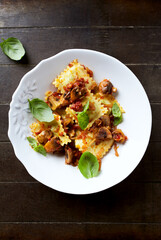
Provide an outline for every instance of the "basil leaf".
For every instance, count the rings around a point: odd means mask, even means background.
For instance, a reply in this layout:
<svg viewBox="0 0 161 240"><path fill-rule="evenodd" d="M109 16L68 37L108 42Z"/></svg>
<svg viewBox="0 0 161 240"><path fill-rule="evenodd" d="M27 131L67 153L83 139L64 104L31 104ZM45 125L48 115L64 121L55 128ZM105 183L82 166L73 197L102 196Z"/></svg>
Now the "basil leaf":
<svg viewBox="0 0 161 240"><path fill-rule="evenodd" d="M89 100L88 100L84 107L83 112L86 112L88 110L89 106Z"/></svg>
<svg viewBox="0 0 161 240"><path fill-rule="evenodd" d="M27 139L29 142L32 148L37 152L45 156L46 156L46 151L42 145L38 145L37 141L33 138L31 137L27 137Z"/></svg>
<svg viewBox="0 0 161 240"><path fill-rule="evenodd" d="M87 126L89 122L89 117L87 113L85 112L88 110L89 106L89 100L88 100L84 107L84 110L82 112L78 112L78 117L77 115L78 121L78 123L82 130L84 130Z"/></svg>
<svg viewBox="0 0 161 240"><path fill-rule="evenodd" d="M29 142L32 148L36 147L37 146L37 142L34 138L30 137L27 137L27 139Z"/></svg>
<svg viewBox="0 0 161 240"><path fill-rule="evenodd" d="M37 98L34 99L30 101L31 100L27 100L29 101L29 107L31 112L35 118L41 122L50 122L54 120L54 117L52 111L48 105L48 104L41 100Z"/></svg>
<svg viewBox="0 0 161 240"><path fill-rule="evenodd" d="M122 115L119 117L114 118L114 123L113 121L114 126L116 126L121 123L123 119L122 116Z"/></svg>
<svg viewBox="0 0 161 240"><path fill-rule="evenodd" d="M11 38L6 39L8 40L2 39L4 41L0 43L0 45L2 49L2 50L10 59L18 61L19 60L25 55L25 50L21 42L16 38L10 37Z"/></svg>
<svg viewBox="0 0 161 240"><path fill-rule="evenodd" d="M112 112L113 116L119 118L117 117L121 117L121 112L119 107L117 103L115 101L112 107Z"/></svg>
<svg viewBox="0 0 161 240"><path fill-rule="evenodd" d="M89 117L87 113L83 111L84 112L80 112L77 116L78 119L78 123L82 130L84 130L87 126L89 122Z"/></svg>
<svg viewBox="0 0 161 240"><path fill-rule="evenodd" d="M34 150L39 153L45 156L46 156L46 151L42 145L39 145L35 147L34 146Z"/></svg>
<svg viewBox="0 0 161 240"><path fill-rule="evenodd" d="M97 159L92 153L88 152L84 152L81 156L79 162L78 167L83 176L88 179L89 178L90 178L94 177L98 175L99 168L99 164Z"/></svg>

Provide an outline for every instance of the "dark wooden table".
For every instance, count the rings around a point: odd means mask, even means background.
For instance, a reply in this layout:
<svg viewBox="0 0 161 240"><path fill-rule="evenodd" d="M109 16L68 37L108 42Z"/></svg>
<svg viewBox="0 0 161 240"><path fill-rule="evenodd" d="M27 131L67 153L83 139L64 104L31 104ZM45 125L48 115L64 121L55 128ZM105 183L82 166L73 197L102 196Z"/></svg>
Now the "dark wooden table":
<svg viewBox="0 0 161 240"><path fill-rule="evenodd" d="M26 55L21 62L14 62L8 58L0 51L0 154L0 240L10 239L14 240L83 239L140 239L149 239L156 240L161 239L161 138L161 19L161 1L145 0L128 1L124 0L103 1L99 0L71 0L63 1L57 0L53 1L49 0L23 0L19 1L9 0L0 0L0 37L7 38L12 36L19 38L25 46ZM105 191L95 194L83 196L77 196L60 193L41 184L32 178L15 156L7 135L9 105L13 92L17 87L23 75L35 66L41 60L69 48L84 48L97 50L116 57L128 66L136 75L144 86L150 100L153 114L153 127L149 146L141 162L132 174L125 180L119 184Z"/></svg>

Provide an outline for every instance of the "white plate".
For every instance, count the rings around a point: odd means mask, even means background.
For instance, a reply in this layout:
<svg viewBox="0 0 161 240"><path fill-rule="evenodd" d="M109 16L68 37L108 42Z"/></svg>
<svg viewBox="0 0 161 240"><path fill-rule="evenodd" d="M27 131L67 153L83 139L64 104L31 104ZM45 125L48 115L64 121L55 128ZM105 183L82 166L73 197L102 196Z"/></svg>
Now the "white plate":
<svg viewBox="0 0 161 240"><path fill-rule="evenodd" d="M8 134L16 155L19 160L23 163L30 175L42 183L56 190L67 193L78 194L87 194L101 191L110 187L120 182L128 176L136 167L142 158L144 154L148 144L151 132L152 118L150 105L146 94L141 84L134 74L122 63L116 59L112 57L102 53L90 50L78 49L69 49L42 61L32 70L23 77L17 89L13 95L9 113L9 129ZM117 99L126 111L123 122L119 126L128 137L128 141L124 145L120 145L118 151L120 156L116 157L113 149L103 158L101 170L99 176L89 179L83 177L77 167L73 167L65 164L64 156L50 155L49 153L46 157L32 150L26 138L28 135L32 136L28 125L34 121L30 112L29 112L27 99L36 98L44 99L44 95L45 91L52 89L52 80L74 59L78 59L79 62L89 67L94 73L94 78L98 84L104 78L110 79L113 84L118 90L118 94Z"/></svg>

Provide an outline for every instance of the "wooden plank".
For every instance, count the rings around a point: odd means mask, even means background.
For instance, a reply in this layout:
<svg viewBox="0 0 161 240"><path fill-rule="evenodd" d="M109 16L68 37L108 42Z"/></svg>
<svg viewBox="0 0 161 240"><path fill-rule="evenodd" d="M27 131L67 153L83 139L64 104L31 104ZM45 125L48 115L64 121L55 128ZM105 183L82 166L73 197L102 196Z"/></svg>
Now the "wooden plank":
<svg viewBox="0 0 161 240"><path fill-rule="evenodd" d="M72 0L54 1L50 0L46 1L41 1L35 0L34 2L30 0L27 1L23 0L19 1L10 0L6 1L0 1L0 27L17 27L54 26L58 27L63 26L90 26L94 25L99 26L103 25L106 26L149 26L161 26L161 20L160 15L161 5L160 1L146 0L139 1L117 0L112 1L106 0L98 1L100 0L78 0L73 2Z"/></svg>
<svg viewBox="0 0 161 240"><path fill-rule="evenodd" d="M144 29L130 28L128 29L111 29L108 36L109 38L109 49L108 53L113 56L117 58L124 63L144 63L148 64L153 63L160 63L160 55L161 43L158 42L158 40L161 41L161 29L154 29L152 28L148 29Z"/></svg>
<svg viewBox="0 0 161 240"><path fill-rule="evenodd" d="M0 104L4 104L9 103L11 102L12 96L18 85L23 75L33 68L33 66L31 66L20 64L17 64L9 66L7 65L0 65L0 96L1 96L0 100Z"/></svg>
<svg viewBox="0 0 161 240"><path fill-rule="evenodd" d="M121 224L103 223L99 224L95 223L96 224L84 223L24 223L26 224L20 223L0 223L0 238L4 240L12 239L13 240L44 240L44 238L52 240L61 240L82 239L86 240L90 239L97 240L97 239L102 240L113 240L120 239L127 240L131 239L136 240L136 239L143 240L147 239L150 240L157 240L161 238L161 224Z"/></svg>
<svg viewBox="0 0 161 240"><path fill-rule="evenodd" d="M12 66L4 65L0 65L0 96L1 96L0 100L0 104L8 103L11 101L12 95L19 83L24 74L33 68L33 66L31 66L20 64L10 65ZM151 102L161 102L160 86L161 66L161 65L128 65L128 66L134 73L138 78L144 87L146 91Z"/></svg>
<svg viewBox="0 0 161 240"><path fill-rule="evenodd" d="M104 1L102 3L98 0L95 1L91 0L85 1L87 0L83 0L74 1L70 0L66 1L65 0L61 1L57 0L58 1L47 0L49 1L42 1L34 0L34 2L30 0L26 1L24 0L18 1L10 0L8 1L1 1L0 6L0 27L32 27L36 26L40 27L47 26L74 26L99 25L108 25L109 17L108 11L109 7L108 2Z"/></svg>
<svg viewBox="0 0 161 240"><path fill-rule="evenodd" d="M129 67L138 78L142 84L147 94L150 101L153 102L161 102L161 93L160 95L161 90L160 85L161 67L160 65L127 65L127 67Z"/></svg>
<svg viewBox="0 0 161 240"><path fill-rule="evenodd" d="M151 104L152 110L153 120L153 124L151 138L152 141L161 141L161 136L160 131L161 133L160 116L161 108L161 104L157 103L159 104ZM1 123L0 128L0 142L8 141L7 130L8 132L8 116L9 106L7 105L0 105L0 119ZM141 133L138 133L138 137L139 135ZM128 136L128 133L127 134Z"/></svg>
<svg viewBox="0 0 161 240"><path fill-rule="evenodd" d="M0 141L8 141L8 134L7 136L8 128L8 116L9 106L7 105L0 105L0 123L1 121L0 128Z"/></svg>
<svg viewBox="0 0 161 240"><path fill-rule="evenodd" d="M144 64L161 64L161 56L160 52L161 46L161 28L152 28L146 29L142 28L140 29L132 28L124 29L120 28L116 29L110 28L88 28L61 28L25 29L1 29L0 33L3 38L7 38L11 36L16 37L20 39L24 45L27 54L22 61L22 63L32 64L36 64L42 60L51 56L65 49L74 48L84 48L91 49L103 52L113 56L117 58L124 63L127 64L143 63ZM0 54L0 64L15 64L15 62L7 58L4 54ZM61 44L59 43L61 38Z"/></svg>
<svg viewBox="0 0 161 240"><path fill-rule="evenodd" d="M161 176L160 172L161 166L161 142L151 142L149 145L147 150L143 158L138 166L131 174L128 178L127 180L132 183L136 182L140 183L153 182L161 182ZM36 182L36 180L31 177L27 172L25 168L21 163L16 157L13 150L11 143L4 142L6 143L0 143L0 180L1 183L6 182L24 182L28 183L32 182Z"/></svg>
<svg viewBox="0 0 161 240"><path fill-rule="evenodd" d="M5 143L0 143L0 150L1 148L0 155L0 182L36 182L36 180L31 177L28 173L23 165L16 157L13 149L11 143L9 143L3 142Z"/></svg>
<svg viewBox="0 0 161 240"><path fill-rule="evenodd" d="M159 201L160 188L159 190L160 184L144 183L129 183L127 179L119 184L105 191L99 193L87 195L73 195L57 192L41 184L35 183L14 183L6 183L0 184L0 222L78 222L100 222L119 223L123 222L127 223L146 223L151 222L156 223L160 223L161 221L159 213L161 209L161 202Z"/></svg>
<svg viewBox="0 0 161 240"><path fill-rule="evenodd" d="M110 20L110 24L114 26L160 26L161 24L160 12L161 10L161 2L159 1L147 0L143 0L139 1L139 0L134 1L124 0L113 0L115 1L110 1L110 8L109 12L110 16L109 18Z"/></svg>

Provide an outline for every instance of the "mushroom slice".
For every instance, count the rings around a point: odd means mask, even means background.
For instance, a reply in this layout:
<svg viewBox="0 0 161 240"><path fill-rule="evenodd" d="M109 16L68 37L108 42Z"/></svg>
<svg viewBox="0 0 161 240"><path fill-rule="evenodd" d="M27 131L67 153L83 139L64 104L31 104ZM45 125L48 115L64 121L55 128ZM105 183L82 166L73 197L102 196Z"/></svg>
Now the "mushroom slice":
<svg viewBox="0 0 161 240"><path fill-rule="evenodd" d="M112 84L109 80L105 79L104 80L100 82L99 87L99 92L103 93L104 94L111 94L112 92L113 85Z"/></svg>
<svg viewBox="0 0 161 240"><path fill-rule="evenodd" d="M68 147L70 146L65 146L65 163L67 164L71 164L73 159L73 153L72 148Z"/></svg>
<svg viewBox="0 0 161 240"><path fill-rule="evenodd" d="M50 130L45 130L41 132L37 137L38 142L41 144L46 144L47 141L52 138L53 134Z"/></svg>
<svg viewBox="0 0 161 240"><path fill-rule="evenodd" d="M102 126L110 126L110 119L109 115L103 115L99 118L102 122Z"/></svg>
<svg viewBox="0 0 161 240"><path fill-rule="evenodd" d="M64 96L59 93L56 92L52 94L47 98L47 100L50 106L53 111L57 109L58 108L69 105L69 101L68 100L64 98Z"/></svg>
<svg viewBox="0 0 161 240"><path fill-rule="evenodd" d="M46 143L44 147L47 153L48 152L58 152L62 150L62 146L61 146L59 138L55 137L52 137L51 140L50 140Z"/></svg>
<svg viewBox="0 0 161 240"><path fill-rule="evenodd" d="M112 139L112 135L109 129L107 128L109 127L101 127L95 135L96 143L97 146L99 143L108 139Z"/></svg>
<svg viewBox="0 0 161 240"><path fill-rule="evenodd" d="M77 87L74 87L71 91L70 98L72 103L73 102L77 100L83 96L85 96L87 93L87 89L85 87L81 88Z"/></svg>

